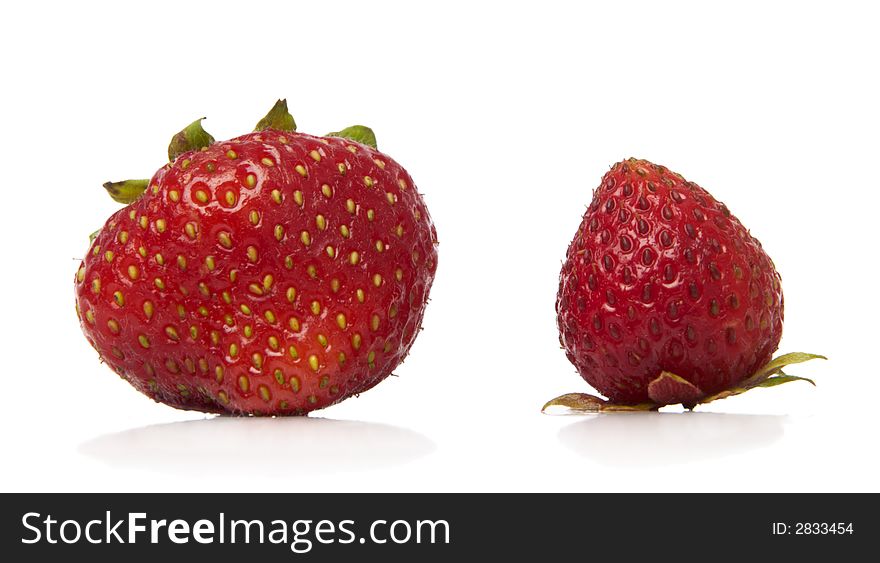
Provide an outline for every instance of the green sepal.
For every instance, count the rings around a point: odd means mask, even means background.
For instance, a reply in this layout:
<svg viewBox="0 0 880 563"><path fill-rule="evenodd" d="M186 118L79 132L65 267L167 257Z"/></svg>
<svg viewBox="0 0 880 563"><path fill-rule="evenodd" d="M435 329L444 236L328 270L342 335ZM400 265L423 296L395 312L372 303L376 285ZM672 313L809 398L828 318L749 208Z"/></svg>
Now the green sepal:
<svg viewBox="0 0 880 563"><path fill-rule="evenodd" d="M141 197L148 187L149 179L139 179L137 180L128 180L117 182L107 182L102 185L114 201L127 205L132 203Z"/></svg>
<svg viewBox="0 0 880 563"><path fill-rule="evenodd" d="M756 387L772 387L794 381L804 381L816 386L815 382L811 379L797 376L788 375L780 373L780 375L773 376L756 385Z"/></svg>
<svg viewBox="0 0 880 563"><path fill-rule="evenodd" d="M179 155L183 153L208 147L214 143L215 139L201 127L201 122L204 117L194 121L182 130L174 135L171 140L168 147L168 155L169 161L173 162Z"/></svg>
<svg viewBox="0 0 880 563"><path fill-rule="evenodd" d="M279 99L272 108L257 124L254 130L261 131L270 128L282 131L296 131L297 126L293 117L288 110L286 99Z"/></svg>
<svg viewBox="0 0 880 563"><path fill-rule="evenodd" d="M371 147L377 150L377 142L374 132L368 127L361 125L355 125L341 130L342 131L328 133L326 136L331 137L336 137L345 138Z"/></svg>
<svg viewBox="0 0 880 563"><path fill-rule="evenodd" d="M815 359L821 359L828 360L825 356L814 354L796 352L783 355L773 359L762 367L741 385L745 387L751 387L762 381L770 376L780 372L785 366L801 363Z"/></svg>
<svg viewBox="0 0 880 563"><path fill-rule="evenodd" d="M828 359L822 355L796 352L782 355L772 360L757 370L752 376L733 387L702 399L699 403L704 404L717 400L744 393L754 388L761 387L771 387L794 381L807 381L815 386L815 382L809 379L785 374L781 371L785 366L801 363L815 359Z"/></svg>

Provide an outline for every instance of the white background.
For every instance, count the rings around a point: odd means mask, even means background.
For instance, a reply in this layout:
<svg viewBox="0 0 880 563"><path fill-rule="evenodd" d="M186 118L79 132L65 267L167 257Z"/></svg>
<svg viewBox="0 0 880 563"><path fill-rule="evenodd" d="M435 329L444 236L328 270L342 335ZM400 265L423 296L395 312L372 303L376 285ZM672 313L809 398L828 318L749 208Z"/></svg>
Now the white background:
<svg viewBox="0 0 880 563"><path fill-rule="evenodd" d="M877 431L878 205L880 138L877 11L870 2L589 3L586 2L267 2L11 3L4 8L0 34L2 53L2 282L0 326L2 353L2 490L149 491L878 491ZM438 275L422 333L406 362L380 387L306 419L217 419L153 404L111 373L82 338L73 309L73 276L92 232L117 208L100 187L105 180L147 176L163 164L168 137L198 116L218 140L246 133L277 97L286 97L301 131L319 134L355 123L372 125L383 150L407 167L424 194L441 240ZM631 155L663 163L713 192L761 240L782 274L787 318L781 350L825 353L831 360L790 369L818 382L764 389L688 412L641 416L553 417L539 414L543 402L566 391L589 391L558 347L554 308L559 266L594 188L612 163Z"/></svg>

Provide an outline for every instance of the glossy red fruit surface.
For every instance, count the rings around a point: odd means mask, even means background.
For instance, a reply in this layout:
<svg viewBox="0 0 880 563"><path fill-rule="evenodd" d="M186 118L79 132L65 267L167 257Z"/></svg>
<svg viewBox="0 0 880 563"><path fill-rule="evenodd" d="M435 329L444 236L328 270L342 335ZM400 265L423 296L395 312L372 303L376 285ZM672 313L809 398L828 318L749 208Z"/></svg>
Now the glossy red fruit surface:
<svg viewBox="0 0 880 563"><path fill-rule="evenodd" d="M346 139L267 129L182 154L155 174L141 198L112 216L101 230L77 273L76 302L85 336L109 366L139 390L158 401L183 409L233 413L299 414L327 406L368 389L384 379L405 358L419 331L437 263L436 232L424 203L408 173L392 159L371 147Z"/></svg>
<svg viewBox="0 0 880 563"><path fill-rule="evenodd" d="M700 186L661 166L642 160L631 159L615 164L604 177L567 252L561 275L556 307L560 339L568 357L587 382L615 403L693 404L701 396L715 395L748 377L770 360L782 336L783 298L779 274L758 240L719 202ZM649 386L664 370L679 376L685 382L657 381L649 397Z"/></svg>

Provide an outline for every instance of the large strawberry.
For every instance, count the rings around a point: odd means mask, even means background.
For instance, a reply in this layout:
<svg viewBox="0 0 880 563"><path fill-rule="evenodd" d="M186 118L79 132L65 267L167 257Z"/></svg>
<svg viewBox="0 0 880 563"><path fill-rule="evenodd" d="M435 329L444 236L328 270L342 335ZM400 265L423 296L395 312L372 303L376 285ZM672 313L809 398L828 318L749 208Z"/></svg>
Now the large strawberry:
<svg viewBox="0 0 880 563"><path fill-rule="evenodd" d="M649 409L679 402L689 407L750 389L800 379L781 373L783 366L819 356L792 353L770 362L782 335L783 299L780 277L766 252L723 203L716 201L706 190L664 167L642 160L631 159L615 164L602 180L571 244L561 274L556 308L561 344L582 377L610 401L579 394L566 395L548 404L588 410Z"/></svg>
<svg viewBox="0 0 880 563"><path fill-rule="evenodd" d="M158 401L179 408L215 412L266 414L299 414L327 406L375 386L405 358L419 331L437 263L435 227L411 177L398 163L376 149L372 131L360 125L323 137L297 133L284 101L280 101L252 133L218 143L195 122L173 138L169 151L170 161L149 180L105 184L114 199L131 204L111 216L95 238L76 276L77 309L86 338L110 367L139 390Z"/></svg>

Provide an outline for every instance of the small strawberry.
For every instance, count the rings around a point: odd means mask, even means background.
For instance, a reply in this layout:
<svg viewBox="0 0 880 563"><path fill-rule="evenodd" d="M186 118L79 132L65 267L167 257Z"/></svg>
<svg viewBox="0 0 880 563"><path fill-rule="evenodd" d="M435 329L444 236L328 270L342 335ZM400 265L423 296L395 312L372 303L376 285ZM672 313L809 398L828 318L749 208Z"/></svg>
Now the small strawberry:
<svg viewBox="0 0 880 563"><path fill-rule="evenodd" d="M95 238L76 276L77 309L85 336L110 367L139 390L158 401L183 409L241 414L300 414L327 406L369 389L388 376L408 353L420 329L437 262L435 227L411 177L398 163L377 150L372 131L359 125L324 137L299 134L284 101L279 101L253 133L217 143L196 121L172 139L168 163L150 179L105 184L112 197L129 205L111 216Z"/></svg>
<svg viewBox="0 0 880 563"><path fill-rule="evenodd" d="M615 164L602 180L571 244L561 272L556 308L561 344L583 378L611 401L580 394L566 395L548 404L587 410L651 409L680 402L688 407L741 392L756 386L769 386L797 379L781 373L783 366L819 356L794 353L769 362L782 336L783 298L780 277L767 253L726 207L698 185L661 166L642 160L631 159Z"/></svg>

